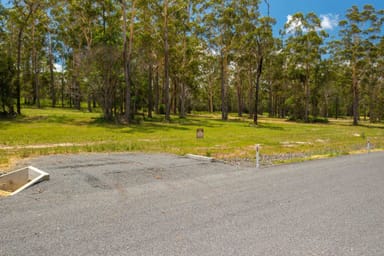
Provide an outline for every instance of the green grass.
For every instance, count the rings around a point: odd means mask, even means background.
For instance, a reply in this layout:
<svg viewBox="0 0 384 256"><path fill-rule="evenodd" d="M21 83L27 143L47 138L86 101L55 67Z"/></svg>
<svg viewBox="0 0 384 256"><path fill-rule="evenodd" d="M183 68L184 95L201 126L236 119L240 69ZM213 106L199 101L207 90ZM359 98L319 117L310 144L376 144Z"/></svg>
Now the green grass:
<svg viewBox="0 0 384 256"><path fill-rule="evenodd" d="M330 124L308 124L289 122L279 119L261 118L259 126L255 127L250 119L231 116L229 121L225 122L219 120L220 114L206 114L202 113L191 115L186 119L173 118L171 123L163 122L161 116L130 126L108 123L102 120L99 113L90 113L65 109L40 109L24 108L22 117L12 120L0 120L0 166L7 169L14 159L18 159L40 155L67 153L92 152L166 152L182 155L188 153L210 156L221 159L253 159L255 152L254 144L261 144L261 151L264 161L269 161L275 163L295 161L320 157L327 157L364 151L368 139L376 149L384 148L384 124L372 125L364 122L355 127L351 125L351 120L330 120ZM195 136L197 128L204 128L206 138L197 140Z"/></svg>

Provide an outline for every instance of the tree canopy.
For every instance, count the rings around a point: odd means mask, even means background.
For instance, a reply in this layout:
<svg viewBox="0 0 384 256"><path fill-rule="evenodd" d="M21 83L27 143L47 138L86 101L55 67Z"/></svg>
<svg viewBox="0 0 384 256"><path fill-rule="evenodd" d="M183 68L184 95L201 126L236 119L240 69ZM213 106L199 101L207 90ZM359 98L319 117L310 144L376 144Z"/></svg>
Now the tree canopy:
<svg viewBox="0 0 384 256"><path fill-rule="evenodd" d="M0 5L0 109L4 115L22 114L22 105L82 108L92 111L100 107L105 119L131 123L137 114L145 114L152 118L152 112L164 115L165 120L170 120L172 113L183 118L191 111L221 111L223 120L228 120L228 112L237 112L239 116L247 113L257 125L257 115L267 112L269 116L309 122L325 120L329 117L352 116L355 126L361 117L369 118L371 122L384 121L384 41L382 27L384 19L384 10L377 10L371 5L366 5L361 9L354 5L346 11L345 19L340 22L340 36L330 40L321 26L320 18L314 13L295 13L278 36L273 33L274 19L269 13L270 8L269 1L251 0L232 1L226 0L109 0L105 1L51 0L12 0L7 7ZM261 5L267 5L267 13L261 12Z"/></svg>

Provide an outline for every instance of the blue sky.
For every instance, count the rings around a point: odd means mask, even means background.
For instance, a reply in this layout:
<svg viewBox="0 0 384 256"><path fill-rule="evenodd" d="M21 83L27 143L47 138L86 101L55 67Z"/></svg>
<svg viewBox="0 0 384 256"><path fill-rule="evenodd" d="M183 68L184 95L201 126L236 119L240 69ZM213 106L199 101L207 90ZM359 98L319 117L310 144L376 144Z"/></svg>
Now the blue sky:
<svg viewBox="0 0 384 256"><path fill-rule="evenodd" d="M309 0L269 0L270 6L270 15L276 19L277 23L274 29L276 35L278 35L279 30L282 29L287 21L288 16L298 12L301 12L305 14L309 12L315 12L318 16L322 18L324 27L331 36L333 35L337 36L337 24L339 20L343 19L346 12L352 5L356 5L362 8L366 4L371 4L377 9L384 9L384 0ZM262 11L265 16L266 14L265 3L263 4ZM0 0L4 6L9 0ZM261 0L262 4L265 0Z"/></svg>
<svg viewBox="0 0 384 256"><path fill-rule="evenodd" d="M269 0L270 4L270 15L276 19L277 23L274 30L276 35L279 30L283 28L287 20L288 16L298 12L306 13L313 12L322 18L324 27L329 34L337 36L337 25L338 21L344 19L347 9L354 5L358 6L361 9L366 4L372 4L377 10L384 9L384 0L371 0L367 1L361 0ZM266 15L265 6L262 10L264 15Z"/></svg>

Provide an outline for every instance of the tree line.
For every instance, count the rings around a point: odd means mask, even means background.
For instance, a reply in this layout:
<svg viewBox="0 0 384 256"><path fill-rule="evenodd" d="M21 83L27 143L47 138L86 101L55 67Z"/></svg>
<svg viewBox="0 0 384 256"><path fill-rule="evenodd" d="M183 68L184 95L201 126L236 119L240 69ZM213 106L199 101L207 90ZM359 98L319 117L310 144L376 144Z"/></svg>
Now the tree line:
<svg viewBox="0 0 384 256"><path fill-rule="evenodd" d="M129 0L11 0L6 8L0 4L0 111L5 115L21 114L23 105L82 108L92 111L96 108L101 108L105 119L131 123L139 113L152 117L153 112L164 115L166 121L170 121L171 113L183 118L191 111L221 111L223 120L227 120L229 112L237 112L239 116L248 115L257 125L258 115L266 112L272 117L288 118L307 122L324 121L329 117L352 116L355 126L362 117L375 123L384 119L384 38L381 30L384 19L384 10L377 10L371 4L359 9L356 5L346 10L345 19L339 22L340 31L337 39L331 39L321 25L321 19L314 13L295 13L277 37L273 32L276 21L269 13L271 7L268 0ZM261 13L262 4L266 12Z"/></svg>

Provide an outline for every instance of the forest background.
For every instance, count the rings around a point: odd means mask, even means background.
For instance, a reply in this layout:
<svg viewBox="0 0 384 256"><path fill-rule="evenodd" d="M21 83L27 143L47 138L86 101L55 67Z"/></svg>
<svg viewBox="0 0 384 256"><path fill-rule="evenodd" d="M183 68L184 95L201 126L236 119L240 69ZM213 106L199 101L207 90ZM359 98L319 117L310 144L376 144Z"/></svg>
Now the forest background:
<svg viewBox="0 0 384 256"><path fill-rule="evenodd" d="M150 118L153 111L165 115L165 119L169 121L171 112L184 118L189 111L221 111L223 120L227 120L229 112L251 115L257 125L257 115L266 112L272 117L287 118L308 122L323 118L345 116L353 116L355 126L362 115L374 122L382 121L384 113L383 72L384 42L382 28L384 10L377 10L371 5L366 5L361 9L354 5L346 11L346 19L339 22L340 30L338 39L328 40L320 18L314 13L297 13L291 16L277 37L273 32L275 19L269 16L270 6L268 1L247 0L241 1L213 0L167 1L138 0L78 1L43 0L23 1L16 0L8 2L7 7L0 6L1 22L0 104L3 114L21 114L21 105L81 108L84 102L90 112L97 107L101 107L105 119L124 119L128 124L139 111L144 111ZM260 5L266 5L266 13L260 13Z"/></svg>

